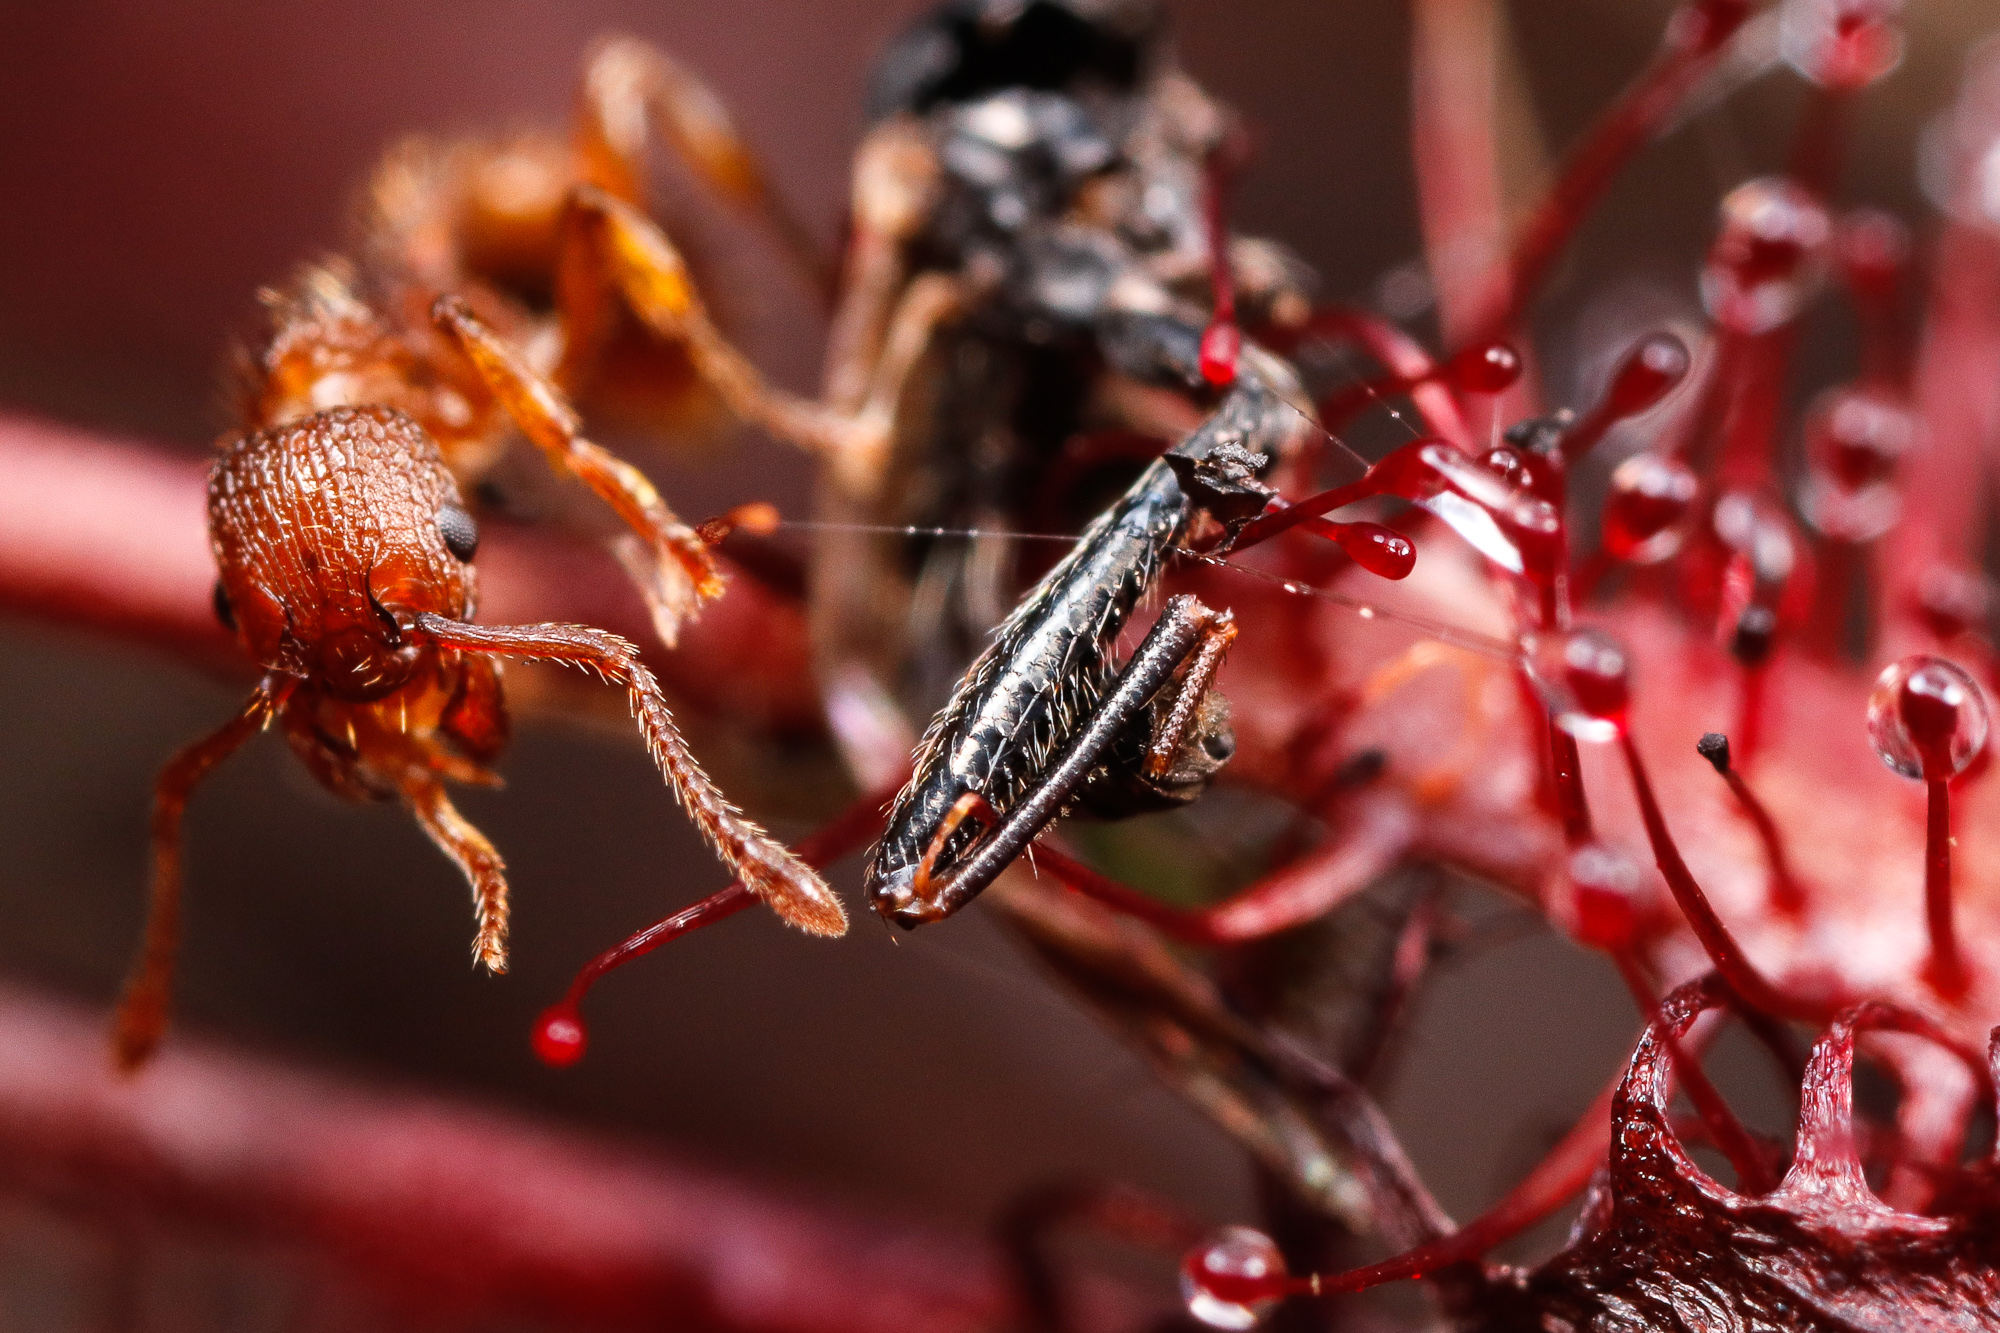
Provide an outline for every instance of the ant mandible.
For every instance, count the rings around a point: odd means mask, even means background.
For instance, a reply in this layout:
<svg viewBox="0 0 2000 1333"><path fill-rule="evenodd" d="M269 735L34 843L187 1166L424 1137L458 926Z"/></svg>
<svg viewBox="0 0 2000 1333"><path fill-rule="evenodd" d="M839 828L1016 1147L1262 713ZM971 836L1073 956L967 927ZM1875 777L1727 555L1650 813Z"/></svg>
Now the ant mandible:
<svg viewBox="0 0 2000 1333"><path fill-rule="evenodd" d="M655 679L630 643L603 630L569 624L474 625L476 528L437 443L412 417L383 404L336 407L241 436L227 446L211 471L208 499L212 546L220 573L215 609L264 674L234 719L175 755L157 778L151 830L153 874L145 944L118 1011L114 1048L121 1067L134 1068L151 1054L164 1032L181 917L181 816L195 785L253 734L277 720L294 752L323 784L343 797L401 801L471 883L477 919L474 957L496 974L506 969L507 885L501 855L449 800L446 781L497 784L492 768L508 737L498 658L541 660L578 666L624 688L648 750L688 814L736 876L787 921L813 933L836 935L846 930L845 910L825 882L732 805L704 773L677 729ZM531 434L560 427L562 400L549 385L524 376L505 397Z"/></svg>

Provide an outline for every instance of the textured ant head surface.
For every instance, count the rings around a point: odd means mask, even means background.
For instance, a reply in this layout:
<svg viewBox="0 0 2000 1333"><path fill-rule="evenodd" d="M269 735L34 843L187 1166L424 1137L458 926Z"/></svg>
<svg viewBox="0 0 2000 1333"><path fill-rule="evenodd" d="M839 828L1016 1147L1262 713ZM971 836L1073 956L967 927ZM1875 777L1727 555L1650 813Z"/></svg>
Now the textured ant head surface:
<svg viewBox="0 0 2000 1333"><path fill-rule="evenodd" d="M360 702L383 697L412 679L431 649L408 629L419 611L462 620L472 608L474 583L470 562L477 535L435 443L413 420L389 408L335 408L242 438L229 445L210 473L209 502L212 546L220 573L220 600L230 608L240 641L262 666L309 680L334 697Z"/></svg>

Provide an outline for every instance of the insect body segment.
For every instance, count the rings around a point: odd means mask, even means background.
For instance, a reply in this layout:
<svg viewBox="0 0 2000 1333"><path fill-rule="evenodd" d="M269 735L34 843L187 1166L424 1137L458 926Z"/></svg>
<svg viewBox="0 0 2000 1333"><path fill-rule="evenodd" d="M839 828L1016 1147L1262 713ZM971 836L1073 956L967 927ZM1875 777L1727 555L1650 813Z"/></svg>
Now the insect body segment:
<svg viewBox="0 0 2000 1333"><path fill-rule="evenodd" d="M1269 456L1247 453L1246 444L1265 443L1275 452L1300 420L1255 374L1245 374L1205 425L1147 469L1117 505L1102 515L1006 621L929 730L916 756L912 781L898 798L864 884L878 911L906 927L948 915L986 886L1073 799L1097 788L1114 804L1119 783L1145 782L1160 805L1191 798L1229 755L1226 712L1201 702L1235 626L1191 597L1175 597L1122 673L1112 667L1118 634L1156 583L1197 506L1189 491L1220 508L1233 498L1220 478L1234 469L1236 495L1260 507L1264 501L1251 469ZM1144 745L1138 772L1109 772L1105 761L1134 728L1161 741Z"/></svg>

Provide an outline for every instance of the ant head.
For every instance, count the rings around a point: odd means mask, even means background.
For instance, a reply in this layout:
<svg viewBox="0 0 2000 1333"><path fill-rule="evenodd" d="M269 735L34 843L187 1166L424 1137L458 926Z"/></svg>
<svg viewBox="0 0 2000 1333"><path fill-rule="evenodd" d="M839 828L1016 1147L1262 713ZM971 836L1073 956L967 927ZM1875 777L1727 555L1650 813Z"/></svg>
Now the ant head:
<svg viewBox="0 0 2000 1333"><path fill-rule="evenodd" d="M391 408L333 408L241 439L230 445L211 471L209 489L211 541L220 573L217 604L227 606L241 642L262 666L303 678L333 696L358 701L383 697L408 682L436 649L409 629L419 611L464 620L473 608L474 578L469 564L478 536L435 442L413 420Z"/></svg>

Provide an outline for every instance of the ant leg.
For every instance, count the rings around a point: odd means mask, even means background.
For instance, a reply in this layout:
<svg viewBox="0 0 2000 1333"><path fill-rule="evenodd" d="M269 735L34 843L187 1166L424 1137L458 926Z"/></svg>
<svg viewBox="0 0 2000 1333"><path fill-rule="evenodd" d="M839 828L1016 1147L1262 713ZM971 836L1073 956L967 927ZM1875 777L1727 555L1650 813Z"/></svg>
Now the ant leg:
<svg viewBox="0 0 2000 1333"><path fill-rule="evenodd" d="M509 915L508 889L504 861L488 839L460 814L449 799L442 783L428 774L417 773L405 779L402 796L424 830L436 846L458 866L472 888L476 926L472 957L497 976L507 971L506 943Z"/></svg>
<svg viewBox="0 0 2000 1333"><path fill-rule="evenodd" d="M581 667L627 688L633 713L651 755L686 812L734 874L785 921L810 933L838 937L848 925L841 902L822 878L730 803L700 766L675 725L655 678L640 660L635 646L605 631L573 625L484 626L458 622L425 611L416 617L416 629L448 647L527 660L553 661Z"/></svg>
<svg viewBox="0 0 2000 1333"><path fill-rule="evenodd" d="M699 178L738 208L757 216L775 234L789 257L820 294L830 296L838 287L837 269L811 231L773 188L762 164L741 137L717 94L681 63L649 43L630 37L614 37L603 42L589 59L579 93L577 144L589 180L616 196L636 204L643 203L642 167L647 123Z"/></svg>
<svg viewBox="0 0 2000 1333"><path fill-rule="evenodd" d="M565 286L615 290L652 334L685 347L695 368L737 417L816 455L833 455L847 445L855 430L846 416L769 384L756 369L715 327L677 250L657 225L638 208L594 186L575 189L564 211L561 268ZM559 301L567 308L572 298L559 292Z"/></svg>
<svg viewBox="0 0 2000 1333"><path fill-rule="evenodd" d="M696 370L738 418L830 462L840 473L875 480L886 452L895 403L935 329L958 308L957 285L947 278L912 284L890 316L879 361L869 375L864 399L856 411L842 411L775 387L714 326L672 242L643 212L601 190L584 186L573 193L565 214L564 271L571 283L608 281L654 335L684 345Z"/></svg>
<svg viewBox="0 0 2000 1333"><path fill-rule="evenodd" d="M720 595L724 584L707 544L672 511L642 472L580 435L580 421L559 390L535 371L456 296L446 295L432 305L432 321L461 349L506 411L558 471L577 478L599 496L650 548L637 555L620 549L619 556L647 600L659 636L670 647L676 642L678 625L703 602Z"/></svg>
<svg viewBox="0 0 2000 1333"><path fill-rule="evenodd" d="M134 1071L152 1055L165 1031L181 922L181 818L194 788L241 744L264 727L297 686L296 678L265 675L239 713L215 732L175 753L156 779L151 826L152 873L148 915L140 955L126 983L116 1014L113 1041L116 1062L123 1071Z"/></svg>

